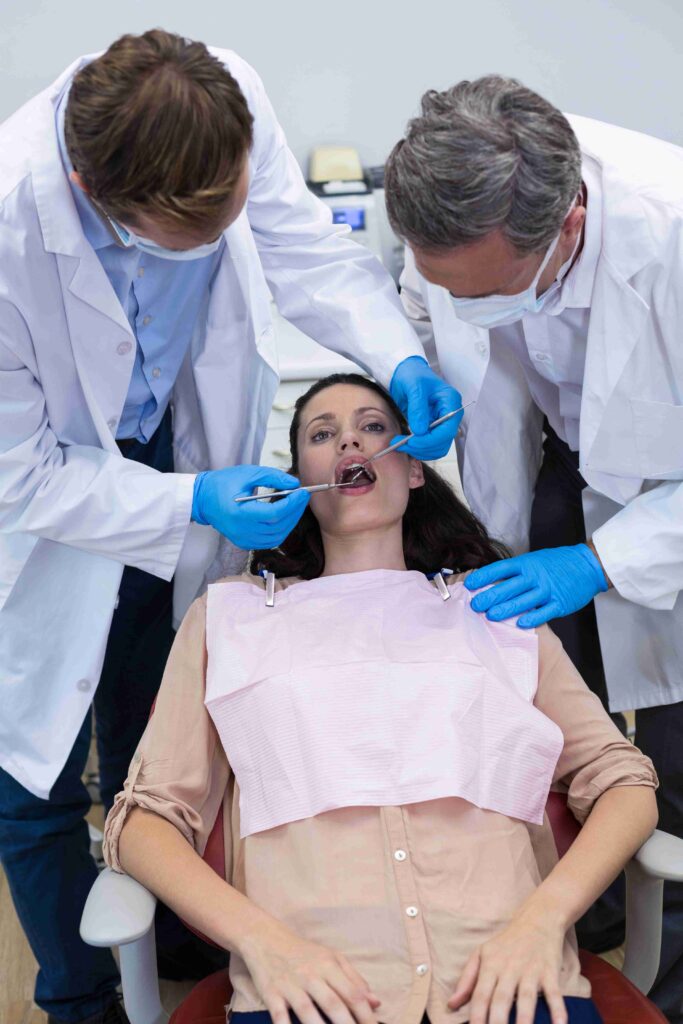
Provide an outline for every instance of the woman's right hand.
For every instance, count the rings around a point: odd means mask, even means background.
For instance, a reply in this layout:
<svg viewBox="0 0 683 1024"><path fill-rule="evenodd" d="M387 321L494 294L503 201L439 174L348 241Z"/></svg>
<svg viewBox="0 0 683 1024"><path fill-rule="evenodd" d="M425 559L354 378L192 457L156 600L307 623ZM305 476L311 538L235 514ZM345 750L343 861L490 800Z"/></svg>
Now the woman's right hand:
<svg viewBox="0 0 683 1024"><path fill-rule="evenodd" d="M290 1024L289 1011L293 1011L303 1024L324 1024L319 1010L335 1024L376 1024L375 1012L381 1001L371 992L367 983L342 954L318 944L302 939L278 923L260 934L251 945L241 945L240 951L255 986L267 1008L274 1024Z"/></svg>

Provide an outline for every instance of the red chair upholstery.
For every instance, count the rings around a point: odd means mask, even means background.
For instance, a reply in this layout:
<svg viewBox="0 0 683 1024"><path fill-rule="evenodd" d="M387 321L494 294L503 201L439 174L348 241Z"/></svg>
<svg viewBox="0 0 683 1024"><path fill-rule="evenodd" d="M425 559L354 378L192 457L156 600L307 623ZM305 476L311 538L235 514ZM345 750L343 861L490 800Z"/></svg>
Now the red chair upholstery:
<svg viewBox="0 0 683 1024"><path fill-rule="evenodd" d="M176 1009L171 1016L169 1024L226 1024L226 1007L230 1000L232 992L228 974L228 968L224 968L199 982L185 999Z"/></svg>
<svg viewBox="0 0 683 1024"><path fill-rule="evenodd" d="M598 956L581 950L580 957L583 975L591 982L594 1001L605 1024L667 1024L666 1016L617 969ZM225 1007L229 1003L232 992L227 968L200 981L171 1016L169 1024L225 1024ZM580 830L580 826L569 809L564 794L550 793L547 810L559 854L563 856ZM219 875L224 876L224 847L223 812L222 807L209 838L203 858ZM196 932L205 942L211 940Z"/></svg>
<svg viewBox="0 0 683 1024"><path fill-rule="evenodd" d="M592 988L592 997L602 1017L605 1024L667 1024L667 1019L660 1010L617 969L598 956L581 950L580 957L583 975L590 981Z"/></svg>

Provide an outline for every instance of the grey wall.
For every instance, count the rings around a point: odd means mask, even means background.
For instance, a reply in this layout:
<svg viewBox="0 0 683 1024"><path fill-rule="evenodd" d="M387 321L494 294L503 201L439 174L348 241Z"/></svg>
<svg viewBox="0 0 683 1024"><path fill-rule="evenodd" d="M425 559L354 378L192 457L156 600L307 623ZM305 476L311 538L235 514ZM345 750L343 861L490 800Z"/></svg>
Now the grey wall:
<svg viewBox="0 0 683 1024"><path fill-rule="evenodd" d="M120 34L159 26L238 51L259 70L297 157L303 164L311 147L320 142L355 144L366 164L382 162L427 88L443 88L460 79L494 71L517 76L563 109L644 131L683 145L683 3L679 0L472 0L466 3L452 0L342 0L336 4L317 0L244 0L241 4L212 0L0 0L0 120L52 80L75 56L103 48Z"/></svg>

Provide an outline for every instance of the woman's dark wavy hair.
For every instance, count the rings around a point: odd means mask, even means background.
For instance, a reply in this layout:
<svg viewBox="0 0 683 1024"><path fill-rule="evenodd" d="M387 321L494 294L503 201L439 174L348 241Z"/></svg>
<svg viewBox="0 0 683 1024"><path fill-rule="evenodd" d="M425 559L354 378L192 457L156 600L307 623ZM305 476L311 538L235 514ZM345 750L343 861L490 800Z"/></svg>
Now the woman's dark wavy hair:
<svg viewBox="0 0 683 1024"><path fill-rule="evenodd" d="M458 498L449 484L431 467L424 465L424 486L411 489L403 521L403 543L406 565L409 570L431 573L443 568L461 571L475 568L510 555L503 545L491 539L483 526ZM317 578L324 570L324 553L320 528L309 505L298 523L278 549L253 551L249 571L269 570L279 577L295 576L305 579ZM409 428L399 408L381 385L356 373L337 373L319 380L297 400L289 434L292 463L290 472L298 476L298 434L303 410L311 399L323 390L339 384L359 386L374 391L383 398L398 421L401 433L407 433Z"/></svg>

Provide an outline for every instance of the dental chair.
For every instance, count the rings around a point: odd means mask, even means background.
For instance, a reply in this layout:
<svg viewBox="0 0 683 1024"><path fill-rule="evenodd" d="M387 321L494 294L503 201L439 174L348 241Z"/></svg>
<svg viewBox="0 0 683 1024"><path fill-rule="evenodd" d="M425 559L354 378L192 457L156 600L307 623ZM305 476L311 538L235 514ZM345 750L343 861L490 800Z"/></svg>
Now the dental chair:
<svg viewBox="0 0 683 1024"><path fill-rule="evenodd" d="M606 1024L666 1024L666 1017L645 997L657 975L661 947L663 880L683 882L683 840L656 830L626 867L626 941L623 973L596 955L580 951L582 971L592 984L594 1000ZM154 921L156 898L132 878L106 869L100 874L89 895L81 920L80 934L85 942L94 946L119 947L124 1004L131 1024L166 1024L168 1017L160 1001L155 948ZM225 1007L232 993L226 968L200 981L171 1015L170 1024L225 1024ZM560 857L565 853L581 828L567 807L565 795L552 792L546 807ZM221 807L202 858L223 878L225 869L223 814Z"/></svg>

